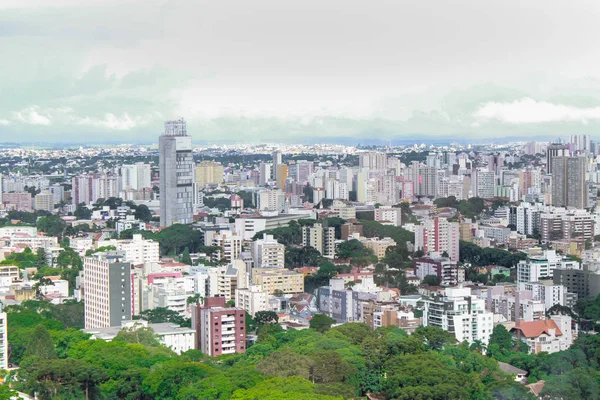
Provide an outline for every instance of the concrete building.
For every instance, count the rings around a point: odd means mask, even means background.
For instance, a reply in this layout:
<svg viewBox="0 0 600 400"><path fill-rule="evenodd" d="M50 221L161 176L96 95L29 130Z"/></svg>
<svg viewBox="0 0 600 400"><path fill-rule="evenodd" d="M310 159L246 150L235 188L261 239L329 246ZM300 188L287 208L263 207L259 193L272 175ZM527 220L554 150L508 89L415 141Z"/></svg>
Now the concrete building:
<svg viewBox="0 0 600 400"><path fill-rule="evenodd" d="M579 262L570 259L557 254L554 250L546 250L540 255L530 256L525 260L521 260L517 265L517 283L528 282L536 282L545 279L553 279L553 271L556 269L572 269L577 270L581 269Z"/></svg>
<svg viewBox="0 0 600 400"><path fill-rule="evenodd" d="M132 321L123 321L122 325L104 328L96 328L84 329L84 332L90 334L92 339L108 341L112 341L122 329L136 330L142 328L150 328L159 342L178 354L195 349L196 341L196 330L191 328L182 327L176 324L168 323L161 323L151 324L144 320L134 320Z"/></svg>
<svg viewBox="0 0 600 400"><path fill-rule="evenodd" d="M100 173L98 174L86 174L73 177L71 181L72 185L71 196L72 204L76 206L81 203L88 204L92 204L101 199L107 199L111 197L118 197L118 177L115 175Z"/></svg>
<svg viewBox="0 0 600 400"><path fill-rule="evenodd" d="M546 314L546 309L543 302L534 298L533 291L518 290L514 284L505 284L487 287L486 300L486 310L495 314L503 316L506 320L516 322L520 320L525 321L534 321L544 319Z"/></svg>
<svg viewBox="0 0 600 400"><path fill-rule="evenodd" d="M194 165L192 150L192 138L188 136L185 121L182 119L174 121L166 121L164 133L159 138L160 199L160 225L168 227L174 223L189 224L193 222L193 197Z"/></svg>
<svg viewBox="0 0 600 400"><path fill-rule="evenodd" d="M401 208L394 208L390 206L382 206L375 209L375 221L385 224L390 224L394 226L402 226L401 215Z"/></svg>
<svg viewBox="0 0 600 400"><path fill-rule="evenodd" d="M121 182L120 189L124 190L128 189L139 190L152 187L151 178L151 169L149 164L139 162L134 164L121 166Z"/></svg>
<svg viewBox="0 0 600 400"><path fill-rule="evenodd" d="M302 245L306 247L309 246L314 248L327 258L335 258L335 228L331 227L325 227L321 224L315 224L312 226L302 226Z"/></svg>
<svg viewBox="0 0 600 400"><path fill-rule="evenodd" d="M121 261L133 263L134 265L155 262L159 262L160 258L159 243L155 241L143 238L142 234L134 234L132 239L120 240L111 240L107 243L102 245L114 245L117 251L124 251L124 257Z"/></svg>
<svg viewBox="0 0 600 400"><path fill-rule="evenodd" d="M84 258L84 289L83 296L85 307L85 328L104 328L112 326L120 326L123 320L131 320L132 315L131 280L131 263L120 262L125 254L117 252L102 252Z"/></svg>
<svg viewBox="0 0 600 400"><path fill-rule="evenodd" d="M387 237L380 239L376 237L371 238L363 238L359 239L363 244L367 248L373 251L373 254L380 260L384 258L386 254L387 248L395 246L398 244L392 239Z"/></svg>
<svg viewBox="0 0 600 400"><path fill-rule="evenodd" d="M39 210L46 211L50 212L54 210L54 195L49 191L43 191L35 196L34 201L34 206L35 210Z"/></svg>
<svg viewBox="0 0 600 400"><path fill-rule="evenodd" d="M252 316L255 316L258 311L269 311L269 296L267 292L262 290L261 286L257 285L250 285L248 288L236 289L235 300L236 306L243 309Z"/></svg>
<svg viewBox="0 0 600 400"><path fill-rule="evenodd" d="M519 290L529 291L533 293L533 299L543 302L546 311L555 305L571 307L575 306L568 300L574 296L568 297L567 287L559 284L554 284L552 280L548 279L546 280L542 280L538 282L521 282L518 284Z"/></svg>
<svg viewBox="0 0 600 400"><path fill-rule="evenodd" d="M436 216L433 220L429 220L415 227L415 250L422 250L424 254L437 253L441 256L445 251L451 260L455 261L459 261L459 245L460 233L459 224L455 222L450 222L445 218Z"/></svg>
<svg viewBox="0 0 600 400"><path fill-rule="evenodd" d="M196 349L201 350L204 354L214 357L227 354L244 353L246 349L245 310L235 307L226 307L226 301L224 297L209 297L204 299L204 304L200 306L192 305L192 327L196 329L196 339L197 337Z"/></svg>
<svg viewBox="0 0 600 400"><path fill-rule="evenodd" d="M453 334L459 343L463 341L470 343L477 341L487 344L494 327L493 318L493 314L485 309L485 301L473 295L470 288L455 287L457 288L446 288L444 295L424 300L423 323L424 326L436 326Z"/></svg>
<svg viewBox="0 0 600 400"><path fill-rule="evenodd" d="M285 267L285 246L277 242L272 235L268 235L264 234L262 239L258 239L252 243L252 256L255 268L278 268L280 269Z"/></svg>
<svg viewBox="0 0 600 400"><path fill-rule="evenodd" d="M414 259L414 270L415 276L419 278L422 281L427 275L432 275L437 277L441 285L448 286L453 286L459 284L458 273L458 267L457 262L445 257L434 258L426 257Z"/></svg>
<svg viewBox="0 0 600 400"><path fill-rule="evenodd" d="M600 294L600 273L598 263L587 263L580 269L561 267L553 269L553 283L556 285L560 285L565 287L568 294L571 293L575 294L579 298L594 298Z"/></svg>
<svg viewBox="0 0 600 400"><path fill-rule="evenodd" d="M13 193L2 193L2 201L5 207L12 206L8 209L13 209L19 211L33 212L32 205L32 197L30 193L26 192L15 192Z"/></svg>
<svg viewBox="0 0 600 400"><path fill-rule="evenodd" d="M473 192L474 196L486 199L494 198L495 177L495 173L493 171L479 170L475 170L474 173L475 177L474 181L475 185L475 189Z"/></svg>
<svg viewBox="0 0 600 400"><path fill-rule="evenodd" d="M586 157L554 157L551 159L552 167L552 199L551 203L553 206L570 207L581 209L588 208L588 189L586 181Z"/></svg>
<svg viewBox="0 0 600 400"><path fill-rule="evenodd" d="M212 246L217 246L221 248L220 252L215 253L214 258L216 260L227 260L230 264L234 260L239 259L241 253L243 240L241 236L233 234L231 231L224 231L219 234L213 236L212 241Z"/></svg>
<svg viewBox="0 0 600 400"><path fill-rule="evenodd" d="M202 189L205 185L210 184L221 184L224 179L224 168L222 164L211 160L204 160L195 166L195 182L198 188Z"/></svg>
<svg viewBox="0 0 600 400"><path fill-rule="evenodd" d="M304 293L304 278L303 274L285 269L263 268L254 268L252 271L252 283L261 286L263 290L270 294L280 291L285 294Z"/></svg>

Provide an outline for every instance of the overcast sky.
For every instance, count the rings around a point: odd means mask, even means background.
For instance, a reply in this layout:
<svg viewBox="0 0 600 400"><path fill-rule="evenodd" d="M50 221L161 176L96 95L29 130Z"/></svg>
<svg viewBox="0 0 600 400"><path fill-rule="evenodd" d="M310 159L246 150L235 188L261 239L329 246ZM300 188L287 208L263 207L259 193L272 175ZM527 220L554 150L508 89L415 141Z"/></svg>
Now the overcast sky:
<svg viewBox="0 0 600 400"><path fill-rule="evenodd" d="M431 136L484 138L533 135L557 135L600 132L600 53L595 46L600 34L600 2L594 0L494 1L468 0L441 1L267 0L153 1L99 0L0 0L0 141L154 141L162 129L162 120L184 116L195 140L291 141L308 137L378 137L385 139Z"/></svg>

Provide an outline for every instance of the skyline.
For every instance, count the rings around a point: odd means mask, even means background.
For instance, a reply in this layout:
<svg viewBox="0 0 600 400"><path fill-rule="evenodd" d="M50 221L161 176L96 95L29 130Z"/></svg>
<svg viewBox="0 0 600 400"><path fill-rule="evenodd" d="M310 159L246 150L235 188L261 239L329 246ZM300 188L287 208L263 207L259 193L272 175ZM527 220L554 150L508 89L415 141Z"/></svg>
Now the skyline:
<svg viewBox="0 0 600 400"><path fill-rule="evenodd" d="M3 142L130 142L157 143L164 120L185 117L194 142L291 142L311 139L404 141L415 137L444 141L536 136L551 138L577 133L594 135L600 126L600 56L587 48L586 39L600 34L596 21L600 15L600 4L583 1L567 4L556 1L532 1L525 8L516 1L496 2L458 1L451 5L432 2L370 3L368 8L356 1L305 2L295 5L263 0L250 3L230 1L189 3L181 1L122 2L93 0L82 6L73 0L56 0L50 8L42 0L4 1L0 6L0 48L8 61L0 66L0 135Z"/></svg>

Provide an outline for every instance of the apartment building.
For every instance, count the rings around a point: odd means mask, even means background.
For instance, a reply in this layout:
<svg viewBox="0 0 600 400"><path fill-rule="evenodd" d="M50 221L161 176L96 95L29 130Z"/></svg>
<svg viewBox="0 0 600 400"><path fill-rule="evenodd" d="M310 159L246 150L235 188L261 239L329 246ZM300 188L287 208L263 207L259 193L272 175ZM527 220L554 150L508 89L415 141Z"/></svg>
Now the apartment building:
<svg viewBox="0 0 600 400"><path fill-rule="evenodd" d="M209 297L204 299L204 304L199 306L195 305L192 306L192 327L196 329L196 349L200 350L205 354L214 357L227 354L244 353L246 349L246 331L245 312L243 309L235 307L226 307L226 301L224 297Z"/></svg>
<svg viewBox="0 0 600 400"><path fill-rule="evenodd" d="M302 229L302 245L306 247L309 246L314 248L327 258L335 258L335 228L331 227L325 227L321 224L315 224L312 226L304 226Z"/></svg>
<svg viewBox="0 0 600 400"><path fill-rule="evenodd" d="M272 235L265 234L262 239L258 239L252 243L252 256L255 268L284 268L285 264L285 246L277 242Z"/></svg>
<svg viewBox="0 0 600 400"><path fill-rule="evenodd" d="M85 328L102 328L121 325L122 321L131 319L132 315L131 278L131 264L127 262L122 262L125 255L121 252L102 252L84 258L84 285L83 297L85 306Z"/></svg>
<svg viewBox="0 0 600 400"><path fill-rule="evenodd" d="M252 283L261 286L263 290L270 294L274 294L276 291L280 291L285 294L301 293L304 292L304 276L300 273L299 273L285 269L263 268L254 268L252 271Z"/></svg>

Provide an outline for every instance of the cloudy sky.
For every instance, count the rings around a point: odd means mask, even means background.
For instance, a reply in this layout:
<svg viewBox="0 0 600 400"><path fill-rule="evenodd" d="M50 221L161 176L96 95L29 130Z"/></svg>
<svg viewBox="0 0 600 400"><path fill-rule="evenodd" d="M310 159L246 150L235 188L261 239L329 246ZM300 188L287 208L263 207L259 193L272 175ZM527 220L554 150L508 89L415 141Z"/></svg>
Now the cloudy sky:
<svg viewBox="0 0 600 400"><path fill-rule="evenodd" d="M323 137L381 138L388 139L433 136L456 138L491 138L534 135L552 136L600 132L600 53L594 46L600 35L600 2L593 0L403 1L310 0L298 1L264 0L172 0L0 0L0 141L156 141L164 120L182 116L188 120L188 129L196 141L287 141Z"/></svg>

